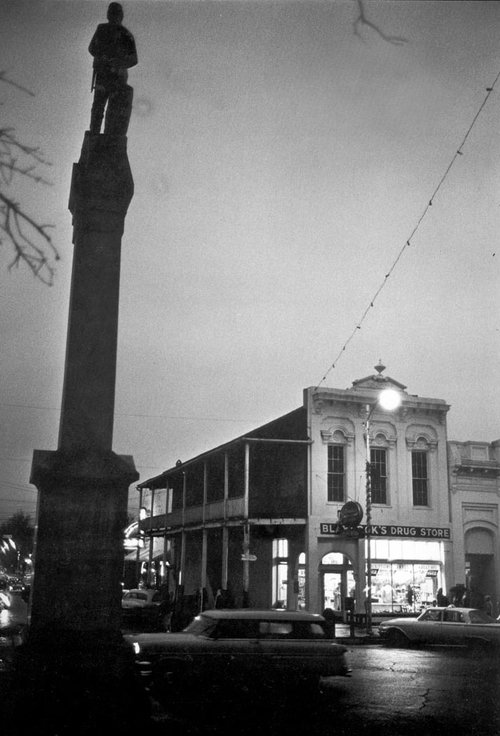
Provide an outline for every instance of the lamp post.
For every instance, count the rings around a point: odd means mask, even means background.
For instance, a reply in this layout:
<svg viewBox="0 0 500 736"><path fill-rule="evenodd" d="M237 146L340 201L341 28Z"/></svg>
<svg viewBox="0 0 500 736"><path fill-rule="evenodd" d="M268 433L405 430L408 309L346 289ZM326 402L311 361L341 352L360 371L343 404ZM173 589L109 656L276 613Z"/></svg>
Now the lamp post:
<svg viewBox="0 0 500 736"><path fill-rule="evenodd" d="M374 409L378 406L387 411L394 411L401 405L401 394L395 389L387 388L380 391L375 402L366 406L365 433L366 459L366 562L367 566L366 577L367 587L366 610L366 630L367 634L372 634L372 606L371 573L371 512L372 508L371 493L371 473L370 420Z"/></svg>

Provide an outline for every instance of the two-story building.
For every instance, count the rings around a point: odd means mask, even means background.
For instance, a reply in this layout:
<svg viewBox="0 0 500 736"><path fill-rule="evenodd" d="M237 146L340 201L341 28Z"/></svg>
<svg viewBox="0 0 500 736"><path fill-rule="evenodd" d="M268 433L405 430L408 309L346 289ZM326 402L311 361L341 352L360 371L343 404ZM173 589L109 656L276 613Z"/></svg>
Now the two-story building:
<svg viewBox="0 0 500 736"><path fill-rule="evenodd" d="M212 606L219 590L237 605L305 607L312 611L343 610L346 596L355 598L356 611L364 612L370 576L373 613L414 610L436 599L437 590L466 582L467 563L472 573L484 562L490 572L474 575L493 596L498 567L498 443L494 443L495 460L484 460L486 467L474 465L474 471L495 480L472 504L488 522L478 525L476 512L461 498L467 489L462 470L467 465L462 446L455 451L455 460L449 465L446 420L449 407L444 400L411 395L401 383L383 375L384 366L376 366L377 373L354 382L347 390L318 387L304 389L302 406L269 423L140 483L140 505L149 510L141 525L150 541L147 551L150 583L167 580L180 592ZM377 402L382 389L390 387L399 392L402 404L393 411L383 410ZM460 479L450 494L449 469ZM363 518L350 518L356 509L363 511ZM367 530L367 510L371 521Z"/></svg>
<svg viewBox="0 0 500 736"><path fill-rule="evenodd" d="M462 442L450 441L448 445L449 449L450 504L454 543L455 576L465 578L466 587L473 593L477 592L481 595L490 594L496 606L495 613L500 613L498 606L500 590L499 583L500 557L499 527L500 475L500 440L492 443L473 441Z"/></svg>

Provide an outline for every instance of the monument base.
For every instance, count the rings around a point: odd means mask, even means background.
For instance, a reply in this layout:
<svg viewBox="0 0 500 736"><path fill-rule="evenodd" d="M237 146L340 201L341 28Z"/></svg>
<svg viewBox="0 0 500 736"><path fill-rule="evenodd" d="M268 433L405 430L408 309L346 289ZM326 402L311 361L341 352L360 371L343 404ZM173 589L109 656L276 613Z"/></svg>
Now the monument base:
<svg viewBox="0 0 500 736"><path fill-rule="evenodd" d="M101 631L119 632L121 624L121 586L124 558L123 531L127 525L128 487L139 477L131 457L86 448L79 450L59 450L55 452L35 451L30 481L38 487L37 529L35 543L35 573L31 594L29 623L30 631L56 627L61 630L78 632Z"/></svg>
<svg viewBox="0 0 500 736"><path fill-rule="evenodd" d="M35 542L35 569L25 643L17 649L8 699L12 734L35 733L39 736L77 736L96 733L125 734L143 732L149 717L149 700L136 672L133 651L123 638L121 631L121 585L124 557L123 532L127 522L128 488L138 477L132 458L89 448L79 450L35 451L30 479L38 488L37 532Z"/></svg>
<svg viewBox="0 0 500 736"><path fill-rule="evenodd" d="M39 736L87 736L94 733L129 735L147 733L151 715L149 699L135 670L133 653L120 635L111 636L109 632L78 632L48 626L46 630L30 633L27 643L17 649L15 667L10 685L2 695L10 717L2 718L2 732L11 736L24 736L27 732Z"/></svg>

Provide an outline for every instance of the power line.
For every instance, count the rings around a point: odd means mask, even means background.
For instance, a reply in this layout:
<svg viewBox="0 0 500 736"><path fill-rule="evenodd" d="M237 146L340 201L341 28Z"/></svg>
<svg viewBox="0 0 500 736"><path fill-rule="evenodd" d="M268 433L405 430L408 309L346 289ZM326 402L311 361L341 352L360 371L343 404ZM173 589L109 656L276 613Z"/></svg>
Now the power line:
<svg viewBox="0 0 500 736"><path fill-rule="evenodd" d="M486 95L484 99L472 120L465 134L433 192L410 234L399 251L397 256L365 309L356 325L342 346L336 357L314 390L317 390L326 379L329 374L336 366L348 346L362 326L369 312L374 306L376 300L384 288L406 249L411 246L411 241L419 229L430 208L432 207L433 201L447 178L455 162L459 156L463 155L462 149L466 142L475 124L493 91L500 76L500 71L496 77L492 85L486 88Z"/></svg>
<svg viewBox="0 0 500 736"><path fill-rule="evenodd" d="M114 416L119 417L146 418L155 418L175 420L196 421L231 422L232 423L245 423L247 422L254 423L260 420L247 418L243 419L220 417L214 417L210 416L206 417L194 415L174 415L139 413L128 413L116 412ZM22 404L18 403L0 403L0 408L11 408L32 409L46 411L60 411L60 408L44 406Z"/></svg>

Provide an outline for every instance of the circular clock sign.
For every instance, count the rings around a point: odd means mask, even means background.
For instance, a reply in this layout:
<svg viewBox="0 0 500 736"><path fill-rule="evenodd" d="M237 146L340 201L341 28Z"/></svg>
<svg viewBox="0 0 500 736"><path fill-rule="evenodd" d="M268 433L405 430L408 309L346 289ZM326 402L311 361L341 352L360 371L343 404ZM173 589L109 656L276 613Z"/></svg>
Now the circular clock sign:
<svg viewBox="0 0 500 736"><path fill-rule="evenodd" d="M360 504L354 501L349 501L344 504L339 513L339 521L342 526L348 528L356 528L360 523L363 517L363 510Z"/></svg>

